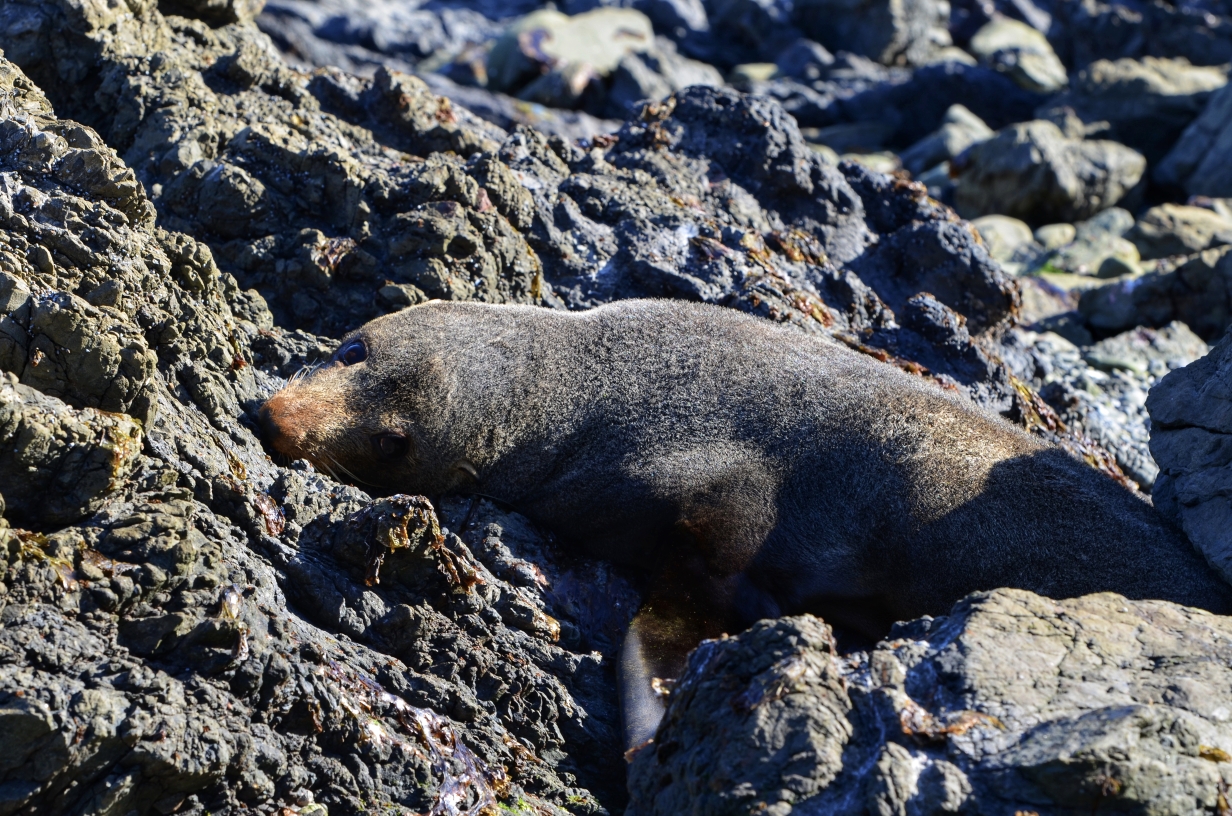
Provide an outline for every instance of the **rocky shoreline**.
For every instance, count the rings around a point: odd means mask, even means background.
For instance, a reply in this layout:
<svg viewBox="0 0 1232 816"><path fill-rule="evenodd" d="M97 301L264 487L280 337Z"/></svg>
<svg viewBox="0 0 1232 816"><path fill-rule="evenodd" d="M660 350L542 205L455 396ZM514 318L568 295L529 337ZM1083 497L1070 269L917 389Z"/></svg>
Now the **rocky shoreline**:
<svg viewBox="0 0 1232 816"><path fill-rule="evenodd" d="M255 409L291 375L325 358L343 332L374 316L437 297L582 308L624 297L679 297L730 306L842 343L948 387L1065 448L1154 500L1227 576L1227 342L1217 342L1231 319L1223 271L1232 229L1218 162L1232 35L1224 18L1096 4L991 8L922 2L884 23L874 2L845 18L825 4L638 2L630 8L377 4L329 2L9 0L0 9L0 622L0 813L417 813L809 813L1224 812L1232 771L1223 619L1166 604L1103 596L1059 602L1004 590L970 598L944 618L906 623L873 651L837 658L815 618L783 618L697 651L656 747L622 759L612 663L620 633L639 602L639 576L560 552L550 532L484 500L377 498L299 463L275 462L256 433ZM598 40L589 74L536 33L554 25ZM1057 691L1025 697L1019 674L1047 652Z"/></svg>

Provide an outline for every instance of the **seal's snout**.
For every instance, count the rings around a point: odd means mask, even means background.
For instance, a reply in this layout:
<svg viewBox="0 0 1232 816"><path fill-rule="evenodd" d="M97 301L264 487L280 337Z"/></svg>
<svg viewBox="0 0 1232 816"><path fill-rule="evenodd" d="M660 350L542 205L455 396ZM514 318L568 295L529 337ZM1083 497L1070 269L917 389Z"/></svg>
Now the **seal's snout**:
<svg viewBox="0 0 1232 816"><path fill-rule="evenodd" d="M320 419L320 405L308 400L298 398L292 389L283 389L270 398L259 410L258 415L263 432L269 442L277 451L293 458L308 458L307 443Z"/></svg>

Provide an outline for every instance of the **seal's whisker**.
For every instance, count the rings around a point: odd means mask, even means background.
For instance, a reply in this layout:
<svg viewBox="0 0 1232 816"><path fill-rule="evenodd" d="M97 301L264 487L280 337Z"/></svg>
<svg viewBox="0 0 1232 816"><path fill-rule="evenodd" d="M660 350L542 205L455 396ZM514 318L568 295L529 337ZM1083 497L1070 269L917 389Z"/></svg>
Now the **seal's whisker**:
<svg viewBox="0 0 1232 816"><path fill-rule="evenodd" d="M331 457L330 458L331 463L343 473L357 483L375 487L377 486L358 477L339 462Z"/></svg>

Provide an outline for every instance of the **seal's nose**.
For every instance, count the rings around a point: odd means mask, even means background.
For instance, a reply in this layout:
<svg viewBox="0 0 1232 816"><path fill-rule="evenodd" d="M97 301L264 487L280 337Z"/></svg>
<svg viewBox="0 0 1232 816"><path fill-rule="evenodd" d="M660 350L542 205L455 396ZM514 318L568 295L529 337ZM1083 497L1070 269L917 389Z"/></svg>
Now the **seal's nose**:
<svg viewBox="0 0 1232 816"><path fill-rule="evenodd" d="M299 445L304 434L295 432L296 424L293 420L294 408L284 390L277 393L263 404L258 411L258 419L264 435L271 445L279 452L295 458L299 457Z"/></svg>

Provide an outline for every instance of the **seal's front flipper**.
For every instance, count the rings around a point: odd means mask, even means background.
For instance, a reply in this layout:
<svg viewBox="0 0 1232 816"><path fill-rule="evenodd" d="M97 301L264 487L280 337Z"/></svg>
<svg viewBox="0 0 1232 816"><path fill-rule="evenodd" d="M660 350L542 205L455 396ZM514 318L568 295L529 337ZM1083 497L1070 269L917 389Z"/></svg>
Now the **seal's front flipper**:
<svg viewBox="0 0 1232 816"><path fill-rule="evenodd" d="M666 698L656 680L676 679L682 674L688 654L705 638L718 636L722 633L724 620L705 602L698 603L688 594L669 595L664 589L673 583L661 581L632 621L621 646L618 665L618 677L625 750L641 746L653 736L666 708Z"/></svg>
<svg viewBox="0 0 1232 816"><path fill-rule="evenodd" d="M618 667L618 677L624 748L628 750L643 745L653 736L665 711L665 700L654 687L654 678L665 676L653 656L657 650L651 645L655 638L647 631L651 628L646 618L639 614L631 623L620 648Z"/></svg>

